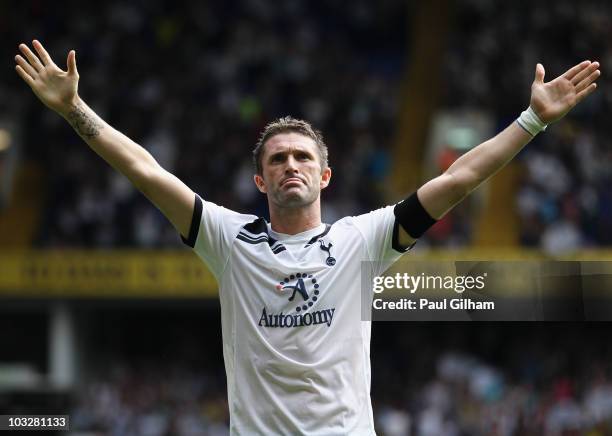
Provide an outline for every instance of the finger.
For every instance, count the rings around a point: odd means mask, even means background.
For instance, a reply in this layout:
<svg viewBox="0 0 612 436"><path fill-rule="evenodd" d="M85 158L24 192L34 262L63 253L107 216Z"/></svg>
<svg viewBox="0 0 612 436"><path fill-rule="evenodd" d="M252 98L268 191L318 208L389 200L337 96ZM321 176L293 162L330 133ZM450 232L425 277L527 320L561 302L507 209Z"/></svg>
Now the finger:
<svg viewBox="0 0 612 436"><path fill-rule="evenodd" d="M48 65L52 65L54 64L50 56L41 43L37 40L33 40L33 46L45 66Z"/></svg>
<svg viewBox="0 0 612 436"><path fill-rule="evenodd" d="M587 60L580 63L571 68L562 75L562 77L568 80L570 80L578 73L588 66L591 62Z"/></svg>
<svg viewBox="0 0 612 436"><path fill-rule="evenodd" d="M581 101L593 92L597 87L597 83L593 83L579 93L577 94L576 99L576 103L580 102Z"/></svg>
<svg viewBox="0 0 612 436"><path fill-rule="evenodd" d="M74 75L78 74L76 63L76 52L73 50L71 50L68 55L67 60L67 70L69 75Z"/></svg>
<svg viewBox="0 0 612 436"><path fill-rule="evenodd" d="M592 73L596 70L597 70L599 66L599 62L594 62L574 76L571 80L572 84L576 85L581 82Z"/></svg>
<svg viewBox="0 0 612 436"><path fill-rule="evenodd" d="M542 64L538 63L536 66L534 82L542 84L544 80L545 72L545 70Z"/></svg>
<svg viewBox="0 0 612 436"><path fill-rule="evenodd" d="M596 70L591 73L588 77L584 79L579 83L577 84L575 90L577 94L589 86L599 77L601 73L600 70Z"/></svg>
<svg viewBox="0 0 612 436"><path fill-rule="evenodd" d="M31 66L37 71L41 71L44 67L36 55L30 50L28 46L24 44L20 44L19 48L21 51L26 57Z"/></svg>
<svg viewBox="0 0 612 436"><path fill-rule="evenodd" d="M15 66L17 74L31 87L35 86L34 85L34 79L19 65Z"/></svg>
<svg viewBox="0 0 612 436"><path fill-rule="evenodd" d="M34 79L38 74L34 68L22 57L22 56L19 55L15 56L15 60L20 67L30 76Z"/></svg>

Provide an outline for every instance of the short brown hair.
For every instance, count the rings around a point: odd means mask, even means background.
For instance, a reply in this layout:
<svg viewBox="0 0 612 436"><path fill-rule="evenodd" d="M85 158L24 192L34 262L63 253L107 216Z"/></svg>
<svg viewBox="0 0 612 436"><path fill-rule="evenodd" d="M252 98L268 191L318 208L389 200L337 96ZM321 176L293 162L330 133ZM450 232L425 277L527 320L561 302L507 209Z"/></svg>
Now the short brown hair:
<svg viewBox="0 0 612 436"><path fill-rule="evenodd" d="M292 132L298 133L312 139L317 144L322 170L328 167L328 149L324 142L321 131L315 129L306 121L287 116L275 120L267 125L262 132L256 145L253 151L253 161L257 174L261 175L263 170L262 163L263 148L267 140L278 134Z"/></svg>

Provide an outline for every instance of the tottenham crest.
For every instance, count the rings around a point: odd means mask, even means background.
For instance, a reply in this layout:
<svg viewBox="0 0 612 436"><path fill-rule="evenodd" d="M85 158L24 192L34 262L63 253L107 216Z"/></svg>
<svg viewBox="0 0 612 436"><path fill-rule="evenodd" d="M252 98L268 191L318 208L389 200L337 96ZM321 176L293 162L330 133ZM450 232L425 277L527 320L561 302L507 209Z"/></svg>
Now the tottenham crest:
<svg viewBox="0 0 612 436"><path fill-rule="evenodd" d="M323 240L319 240L321 250L325 251L327 253L326 264L329 266L333 266L336 264L336 260L331 254L331 249L333 245L330 241L330 243L326 245Z"/></svg>

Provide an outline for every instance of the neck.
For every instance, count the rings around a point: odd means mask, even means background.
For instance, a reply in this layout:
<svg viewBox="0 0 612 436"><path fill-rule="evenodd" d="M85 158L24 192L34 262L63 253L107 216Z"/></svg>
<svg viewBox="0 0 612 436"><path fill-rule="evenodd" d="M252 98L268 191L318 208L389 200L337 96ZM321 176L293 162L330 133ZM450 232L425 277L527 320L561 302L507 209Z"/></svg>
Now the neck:
<svg viewBox="0 0 612 436"><path fill-rule="evenodd" d="M297 234L315 228L321 224L320 200L318 197L317 200L311 204L306 206L294 208L282 208L269 203L271 226L275 232L291 235Z"/></svg>

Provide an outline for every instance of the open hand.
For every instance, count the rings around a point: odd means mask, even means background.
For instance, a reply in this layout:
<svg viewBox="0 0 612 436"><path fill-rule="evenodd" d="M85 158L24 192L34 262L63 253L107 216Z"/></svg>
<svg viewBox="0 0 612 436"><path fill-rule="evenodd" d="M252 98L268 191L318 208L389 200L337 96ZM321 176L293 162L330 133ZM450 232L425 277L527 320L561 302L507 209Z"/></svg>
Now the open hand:
<svg viewBox="0 0 612 436"><path fill-rule="evenodd" d="M69 51L67 59L67 71L64 71L57 66L39 41L33 40L33 46L38 56L25 44L20 44L19 48L24 57L20 55L15 56L17 74L31 87L37 97L48 107L61 114L70 109L77 97L79 75L77 71L75 54L74 50Z"/></svg>
<svg viewBox="0 0 612 436"><path fill-rule="evenodd" d="M545 69L541 64L537 64L535 74L535 79L532 85L530 105L544 124L549 124L560 119L576 105L595 90L597 85L593 82L600 76L599 63L595 62L585 61L567 70L564 74L549 82L544 82Z"/></svg>

